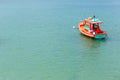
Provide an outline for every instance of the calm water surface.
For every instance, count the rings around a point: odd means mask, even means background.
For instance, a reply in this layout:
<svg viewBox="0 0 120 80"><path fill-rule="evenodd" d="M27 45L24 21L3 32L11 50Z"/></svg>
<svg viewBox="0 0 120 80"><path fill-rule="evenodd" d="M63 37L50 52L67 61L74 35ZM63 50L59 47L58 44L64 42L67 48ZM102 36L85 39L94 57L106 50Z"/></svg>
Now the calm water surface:
<svg viewBox="0 0 120 80"><path fill-rule="evenodd" d="M108 5L102 4L82 4L75 2L70 1L70 2L66 1L46 3L47 1L43 2L33 3L16 4L8 3L0 5L0 80L120 80L120 37L119 33L120 33L119 27L120 19L120 8L119 4L115 5L109 4ZM95 14L99 19L104 21L104 24L100 26L108 32L108 38L103 40L95 40L81 35L77 29L72 29L72 25L73 26L77 27L79 22L85 18L86 18Z"/></svg>

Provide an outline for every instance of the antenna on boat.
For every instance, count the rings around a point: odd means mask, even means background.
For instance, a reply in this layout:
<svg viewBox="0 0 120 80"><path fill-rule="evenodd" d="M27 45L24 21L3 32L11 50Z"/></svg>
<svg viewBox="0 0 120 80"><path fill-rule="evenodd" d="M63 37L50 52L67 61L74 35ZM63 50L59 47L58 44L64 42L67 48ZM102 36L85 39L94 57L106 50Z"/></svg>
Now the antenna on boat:
<svg viewBox="0 0 120 80"><path fill-rule="evenodd" d="M94 14L93 19L95 19L95 15Z"/></svg>
<svg viewBox="0 0 120 80"><path fill-rule="evenodd" d="M95 16L94 14L93 19L95 22Z"/></svg>

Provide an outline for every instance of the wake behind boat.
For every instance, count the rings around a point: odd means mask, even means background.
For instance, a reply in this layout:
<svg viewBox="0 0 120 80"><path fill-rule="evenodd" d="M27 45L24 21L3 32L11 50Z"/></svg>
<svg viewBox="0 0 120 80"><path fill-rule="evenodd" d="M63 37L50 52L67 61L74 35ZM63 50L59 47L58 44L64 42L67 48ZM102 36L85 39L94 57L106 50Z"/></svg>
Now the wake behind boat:
<svg viewBox="0 0 120 80"><path fill-rule="evenodd" d="M85 35L89 37L99 39L106 38L107 34L107 32L102 30L101 31L100 24L104 23L98 19L95 18L95 15L93 18L89 17L90 18L83 20L85 21L80 22L78 27L80 32Z"/></svg>

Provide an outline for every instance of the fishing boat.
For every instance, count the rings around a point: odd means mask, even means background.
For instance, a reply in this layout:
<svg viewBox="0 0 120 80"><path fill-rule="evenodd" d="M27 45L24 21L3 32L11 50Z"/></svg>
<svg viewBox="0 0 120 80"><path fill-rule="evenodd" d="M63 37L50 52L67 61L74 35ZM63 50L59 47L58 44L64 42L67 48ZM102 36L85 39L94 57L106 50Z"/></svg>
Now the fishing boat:
<svg viewBox="0 0 120 80"><path fill-rule="evenodd" d="M84 19L86 20L80 22L78 28L81 33L87 36L92 38L99 39L106 38L107 34L107 32L102 30L101 31L100 24L104 23L103 22L96 18L94 17L96 16L92 17L94 18L90 17L88 19Z"/></svg>

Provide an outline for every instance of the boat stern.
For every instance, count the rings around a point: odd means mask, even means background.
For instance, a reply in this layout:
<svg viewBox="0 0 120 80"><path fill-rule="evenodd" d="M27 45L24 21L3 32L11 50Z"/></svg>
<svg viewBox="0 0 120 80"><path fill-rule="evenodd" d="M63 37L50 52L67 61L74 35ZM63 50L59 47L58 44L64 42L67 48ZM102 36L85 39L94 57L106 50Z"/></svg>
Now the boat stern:
<svg viewBox="0 0 120 80"><path fill-rule="evenodd" d="M96 39L101 39L106 38L107 34L98 34L93 37Z"/></svg>

